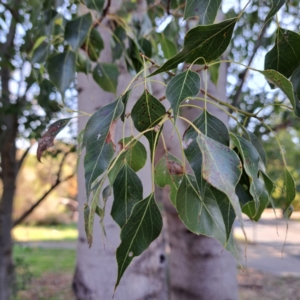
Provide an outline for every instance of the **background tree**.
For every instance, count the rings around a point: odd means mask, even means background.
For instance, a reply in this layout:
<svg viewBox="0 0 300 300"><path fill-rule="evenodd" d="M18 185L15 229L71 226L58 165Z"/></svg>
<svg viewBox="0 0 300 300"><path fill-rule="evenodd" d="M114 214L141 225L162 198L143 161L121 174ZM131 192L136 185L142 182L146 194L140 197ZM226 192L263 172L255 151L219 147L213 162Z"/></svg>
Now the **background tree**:
<svg viewBox="0 0 300 300"><path fill-rule="evenodd" d="M49 122L54 118L61 115L61 98L53 83L42 74L43 62L50 50L50 39L52 32L60 26L53 23L56 14L54 2L48 1L2 1L0 5L0 19L1 23L0 30L0 78L1 82L0 89L1 93L0 110L0 299L9 299L12 292L13 274L12 249L12 243L10 231L13 226L26 218L46 197L55 187L73 175L67 174L62 174L62 167L67 154L63 152L61 166L56 174L57 176L52 185L23 213L18 220L12 221L13 202L16 188L16 179L24 161L30 149L30 140L39 138ZM26 139L28 147L19 158L16 146L22 139ZM64 103L65 107L74 102L74 90L69 90Z"/></svg>
<svg viewBox="0 0 300 300"><path fill-rule="evenodd" d="M3 15L9 27L1 54L10 59L13 52L8 50L15 36L18 13L30 30L25 31L29 41L24 47L32 46L24 52L33 64L33 78L40 83L41 90L50 86L60 92L65 102L61 102L62 106L66 105L69 92L64 93L73 84L76 71L91 74L96 83L106 92L116 95L120 71L126 68L130 74L137 74L130 87L135 91L135 85L141 85L145 90L130 110L126 103L135 100L129 94L131 90L118 90L117 99L105 107L101 106L89 120L84 133L79 134L79 150L86 149L84 161L87 198L84 208L86 234L88 243L92 244L95 213L100 216L102 229L106 202L113 187L114 199L112 216L121 229L121 243L117 250L118 272L117 285L134 256L141 254L160 233L162 220L154 199L154 184L144 200L136 173L143 165L145 151L136 153L136 147L143 149L140 143L128 136L121 139L122 150L114 147L115 121L133 122L133 134L139 140L143 134L149 141L148 163L150 162L153 181L159 186L171 185L170 198L185 226L192 232L215 238L234 254L234 246L231 234L231 227L236 214L242 223L241 210L256 221L271 199L274 184L265 172L265 153L252 132L257 131L266 134L273 130L268 122L276 122L276 110L270 112L268 106L283 107L298 115L299 91L299 57L296 50L299 44L299 35L291 30L276 15L286 1L274 1L264 8L255 1L232 6L224 2L222 9L225 13L224 21L213 24L222 2L182 1L137 2L124 1L118 11L116 2L92 1L85 0L79 15L76 15L77 2L48 1L40 3L4 2ZM11 173L7 180L3 177L4 190L1 203L1 231L7 242L0 244L6 247L0 258L6 257L4 270L0 273L6 285L11 280L6 271L11 259L10 225L4 231L3 220L9 220L5 224L10 224L11 207L6 194L13 196L15 177L14 164L6 165L8 155L15 157L16 126L18 119L13 113L5 111L2 137L9 141L1 159L3 173ZM161 162L156 165L154 154L164 123L184 120L189 126L179 143L183 160L174 159L166 145ZM282 90L280 101L270 95L255 97L248 91L248 96L244 95L245 89L250 90L251 84L245 85L247 73L250 69ZM162 73L167 84L165 95L158 99L147 82L154 79L145 77L153 70L150 66L158 70L150 75ZM226 102L224 84L219 95L215 88L211 90L208 77L216 84L219 76L223 80L228 66L235 74L228 77L229 85L227 89L233 97L230 104ZM283 156L285 190L287 208L295 197L295 184ZM209 103L222 109L231 116L233 132L229 135L226 126L208 112ZM3 104L16 104L13 97L8 98L8 76L16 65L3 65L1 69ZM54 136L66 125L68 121L59 121L50 127L47 134L42 137L39 155L52 143ZM193 107L193 111L198 110L194 103L183 103L184 99L204 103L204 113L193 121L184 119L182 109L187 106ZM101 50L108 51L107 37L102 38L97 29L98 25L111 35L112 51L111 61L102 61L99 57ZM264 65L260 70L249 67L260 47L268 49ZM135 187L130 193L122 190L121 186L129 186L125 174L129 173ZM286 10L291 16L296 14L299 2L287 3ZM174 288L171 278L171 296L190 290L186 286ZM133 200L125 211L119 209L124 204L117 201L123 197ZM141 230L144 226L152 228L141 238ZM133 152L140 163L137 167L131 158ZM116 66L115 61L123 61L121 70ZM268 38L274 32L277 39ZM210 257L211 252L207 251L204 256ZM109 186L104 185L108 176ZM171 228L172 238L176 230ZM191 257L188 251L184 257Z"/></svg>

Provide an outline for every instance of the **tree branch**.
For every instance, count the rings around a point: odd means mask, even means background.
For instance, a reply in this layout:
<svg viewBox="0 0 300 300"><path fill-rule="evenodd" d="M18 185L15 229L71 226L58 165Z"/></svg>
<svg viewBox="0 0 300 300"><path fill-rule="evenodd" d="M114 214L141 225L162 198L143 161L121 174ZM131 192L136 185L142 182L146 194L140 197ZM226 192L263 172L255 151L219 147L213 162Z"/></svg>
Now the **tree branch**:
<svg viewBox="0 0 300 300"><path fill-rule="evenodd" d="M99 19L95 21L92 28L94 28L98 26L103 20L108 13L111 3L111 0L108 0L107 3L106 7L104 8L102 13Z"/></svg>
<svg viewBox="0 0 300 300"><path fill-rule="evenodd" d="M240 102L241 101L242 89L246 80L247 75L249 70L249 68L258 50L261 45L262 40L261 39L266 31L266 30L268 26L266 25L265 25L262 30L260 35L256 41L253 51L248 63L248 67L239 75L240 81L239 86L234 97L232 102L233 106L237 106Z"/></svg>
<svg viewBox="0 0 300 300"><path fill-rule="evenodd" d="M28 209L17 219L14 221L13 226L14 228L17 224L18 225L25 219L35 210L37 206L39 206L44 199L58 186L62 183L68 180L74 176L76 172L77 171L75 171L64 179L61 179L62 168L66 159L66 158L70 152L67 153L66 152L60 163L58 172L57 173L57 178L54 184Z"/></svg>
<svg viewBox="0 0 300 300"><path fill-rule="evenodd" d="M16 173L18 173L18 172L21 168L23 163L29 152L31 148L31 144L25 151L20 159L17 163Z"/></svg>

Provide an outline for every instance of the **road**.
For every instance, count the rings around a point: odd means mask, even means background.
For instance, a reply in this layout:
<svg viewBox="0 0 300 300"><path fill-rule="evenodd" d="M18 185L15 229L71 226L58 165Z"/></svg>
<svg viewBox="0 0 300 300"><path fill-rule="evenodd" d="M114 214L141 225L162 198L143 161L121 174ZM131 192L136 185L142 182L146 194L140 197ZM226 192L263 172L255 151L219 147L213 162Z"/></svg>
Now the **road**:
<svg viewBox="0 0 300 300"><path fill-rule="evenodd" d="M238 241L241 255L241 264L246 267L250 267L259 270L281 276L300 276L300 222L295 220L290 220L288 223L288 228L285 220L272 218L268 215L262 218L258 223L247 221L243 224L246 232L248 242L246 245L243 234L238 222L235 225L234 234ZM244 252L246 254L246 260Z"/></svg>

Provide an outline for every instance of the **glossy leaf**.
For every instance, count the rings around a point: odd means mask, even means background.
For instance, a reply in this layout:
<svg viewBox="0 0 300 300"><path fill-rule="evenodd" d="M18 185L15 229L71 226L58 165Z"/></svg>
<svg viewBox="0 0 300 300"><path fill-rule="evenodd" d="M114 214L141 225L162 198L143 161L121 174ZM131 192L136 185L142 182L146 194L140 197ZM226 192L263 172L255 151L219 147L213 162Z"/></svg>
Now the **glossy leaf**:
<svg viewBox="0 0 300 300"><path fill-rule="evenodd" d="M140 132L142 132L157 125L166 113L165 107L153 96L146 90L138 100L134 106L131 113L132 119L136 129ZM153 131L145 132L145 136L148 140L150 145L151 154L154 149L156 145L154 145L155 139L157 132Z"/></svg>
<svg viewBox="0 0 300 300"><path fill-rule="evenodd" d="M293 88L294 92L294 96L295 102L294 111L296 115L296 116L300 117L300 64L293 73L291 77L291 81Z"/></svg>
<svg viewBox="0 0 300 300"><path fill-rule="evenodd" d="M196 16L199 16L200 20L199 19L200 24L213 24L222 1L220 0L213 0L215 1L207 0L187 0L185 5L184 18L185 19Z"/></svg>
<svg viewBox="0 0 300 300"><path fill-rule="evenodd" d="M200 77L197 73L190 70L181 73L172 78L169 82L166 89L166 97L169 101L171 103L171 107L173 111L174 118L174 122L176 122L177 117L179 110L179 106L184 100L188 98L192 98L197 96L200 90Z"/></svg>
<svg viewBox="0 0 300 300"><path fill-rule="evenodd" d="M104 43L102 38L98 30L94 28L93 28L90 33L85 42L86 43L87 53L89 57L92 61L97 61L99 57L101 52L104 48Z"/></svg>
<svg viewBox="0 0 300 300"><path fill-rule="evenodd" d="M158 237L162 229L162 218L159 210L155 202L154 195L153 193L146 198L138 202L133 208L131 216L121 231L121 243L117 249L116 255L118 266L118 276L115 288L117 287L125 271L133 258L140 255L143 251L147 249L152 242Z"/></svg>
<svg viewBox="0 0 300 300"><path fill-rule="evenodd" d="M289 169L285 168L285 179L284 184L285 182L286 200L286 207L289 207L295 198L296 194L296 188L294 179L291 174L288 170Z"/></svg>
<svg viewBox="0 0 300 300"><path fill-rule="evenodd" d="M145 148L143 144L137 140L133 140L133 137L127 137L121 140L120 139L119 144L122 150L125 146L126 150L124 158L129 166L136 172L143 168L146 162L147 158L147 153ZM130 140L132 142L129 144Z"/></svg>
<svg viewBox="0 0 300 300"><path fill-rule="evenodd" d="M116 93L118 83L118 79L119 73L118 68L115 64L107 63L98 63L94 69L93 72L93 77L97 84L105 91L113 93Z"/></svg>
<svg viewBox="0 0 300 300"><path fill-rule="evenodd" d="M258 210L260 202L260 197L264 189L264 187L258 178L259 166L260 157L254 146L250 142L243 138L239 136L235 135L231 133L230 135L232 143L237 148L239 153L242 158L243 164L244 169L246 173L250 178L250 189L249 191L253 198L255 205L256 210Z"/></svg>
<svg viewBox="0 0 300 300"><path fill-rule="evenodd" d="M66 118L68 119L62 119L55 122L50 125L47 130L38 141L37 156L38 161L41 162L40 160L42 155L43 155L44 151L54 145L53 143L54 139L59 132L68 124L71 118Z"/></svg>
<svg viewBox="0 0 300 300"><path fill-rule="evenodd" d="M159 187L163 188L168 185L170 188L170 193L169 198L175 207L176 201L176 197L179 184L181 182L183 174L183 169L181 161L170 153L166 152L162 158L160 159L155 168L155 182Z"/></svg>
<svg viewBox="0 0 300 300"><path fill-rule="evenodd" d="M99 13L102 13L105 1L106 0L84 0L85 5L90 9L95 10Z"/></svg>
<svg viewBox="0 0 300 300"><path fill-rule="evenodd" d="M278 72L274 70L267 70L263 71L258 71L263 74L269 82L282 90L286 95L290 101L295 111L296 108L296 105L294 95L292 83L284 76Z"/></svg>
<svg viewBox="0 0 300 300"><path fill-rule="evenodd" d="M111 215L117 224L122 228L130 217L133 206L140 200L143 198L143 187L141 181L135 172L131 169L126 162L123 167L118 174L114 182L113 188L114 194L114 200L111 212Z"/></svg>
<svg viewBox="0 0 300 300"><path fill-rule="evenodd" d="M67 22L65 29L65 39L69 44L75 52L81 45L82 45L92 25L92 17L90 13L89 13Z"/></svg>
<svg viewBox="0 0 300 300"><path fill-rule="evenodd" d="M183 62L190 63L201 64L208 63L215 60L221 56L224 52L230 43L234 27L237 20L236 18L232 19L229 19L220 23L215 24L206 26L199 26L195 27L189 31L187 33L184 40L184 45L182 51L173 57L163 64L158 70L151 74L151 76L158 74L162 72L177 68L178 64Z"/></svg>
<svg viewBox="0 0 300 300"><path fill-rule="evenodd" d="M32 57L32 61L31 59L32 64L39 63L41 63L40 64L45 62L47 58L50 53L50 45L46 42L42 42L33 52Z"/></svg>
<svg viewBox="0 0 300 300"><path fill-rule="evenodd" d="M86 154L84 160L85 176L87 196L89 198L93 182L107 169L113 157L114 151L114 144L112 138L113 132L111 132L114 126L114 122L118 119L123 111L123 104L120 97L116 101L97 110L90 118L86 126L83 139L83 147L86 147Z"/></svg>
<svg viewBox="0 0 300 300"><path fill-rule="evenodd" d="M273 17L280 9L286 2L286 0L271 0L272 4L272 7L265 20L265 23Z"/></svg>
<svg viewBox="0 0 300 300"><path fill-rule="evenodd" d="M71 51L65 51L67 52L60 53L50 57L47 62L48 67L48 71L50 79L55 85L63 96L65 91L70 85L73 80L74 80L75 76L76 60L75 53Z"/></svg>
<svg viewBox="0 0 300 300"><path fill-rule="evenodd" d="M203 158L202 171L203 178L208 182L214 187L222 192L227 195L234 209L236 214L241 222L242 224L241 208L240 210L239 200L235 192L235 188L240 178L242 171L242 165L236 153L228 147L202 134L198 136L197 141L202 153Z"/></svg>
<svg viewBox="0 0 300 300"><path fill-rule="evenodd" d="M275 42L275 46L266 54L265 61L265 70L273 69L277 71L287 78L291 76L293 72L300 64L300 51L297 50L300 48L300 35L295 32L278 27L277 34Z"/></svg>
<svg viewBox="0 0 300 300"><path fill-rule="evenodd" d="M184 175L178 189L176 200L176 207L180 218L187 228L194 233L201 234L215 238L225 245L227 240L226 236L226 232L222 215L219 207L214 197L208 189L204 199L199 195L194 177L192 176ZM231 247L225 247L230 251Z"/></svg>

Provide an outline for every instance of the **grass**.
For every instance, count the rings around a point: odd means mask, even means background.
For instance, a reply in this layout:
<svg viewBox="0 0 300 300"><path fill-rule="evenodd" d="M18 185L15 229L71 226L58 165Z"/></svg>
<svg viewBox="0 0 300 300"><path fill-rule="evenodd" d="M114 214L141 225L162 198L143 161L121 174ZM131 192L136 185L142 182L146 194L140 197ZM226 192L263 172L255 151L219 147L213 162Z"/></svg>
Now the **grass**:
<svg viewBox="0 0 300 300"><path fill-rule="evenodd" d="M15 227L12 231L12 235L14 240L19 242L40 241L74 241L78 238L78 233L76 225L66 225L44 226L29 226L21 225Z"/></svg>
<svg viewBox="0 0 300 300"><path fill-rule="evenodd" d="M15 245L14 248L13 253L15 261L21 261L23 266L24 265L28 266L28 272L32 274L33 277L39 277L48 272L55 273L73 273L74 269L76 257L76 251L72 249L58 249L38 248L24 247L19 245Z"/></svg>
<svg viewBox="0 0 300 300"><path fill-rule="evenodd" d="M13 237L16 242L13 249L13 255L16 267L16 281L17 279L16 290L17 294L14 300L29 300L36 299L59 300L70 300L74 299L71 287L72 277L73 277L76 260L76 256L75 243L71 243L75 249L68 249L50 248L50 246L60 247L64 246L63 242L75 242L77 238L78 234L76 224L73 225L43 226L27 226L21 225L13 229ZM25 246L21 244L25 242L31 242Z"/></svg>

